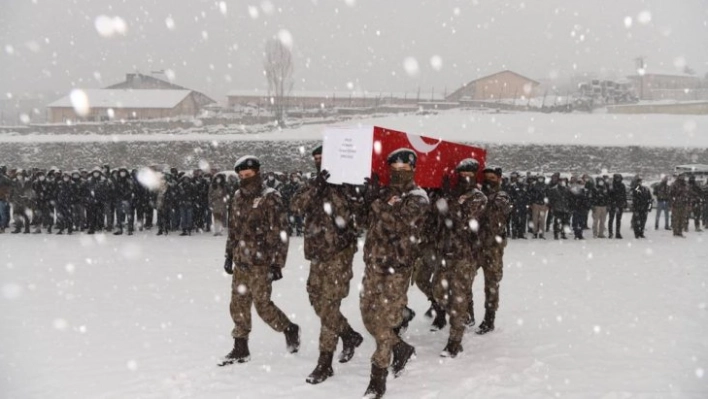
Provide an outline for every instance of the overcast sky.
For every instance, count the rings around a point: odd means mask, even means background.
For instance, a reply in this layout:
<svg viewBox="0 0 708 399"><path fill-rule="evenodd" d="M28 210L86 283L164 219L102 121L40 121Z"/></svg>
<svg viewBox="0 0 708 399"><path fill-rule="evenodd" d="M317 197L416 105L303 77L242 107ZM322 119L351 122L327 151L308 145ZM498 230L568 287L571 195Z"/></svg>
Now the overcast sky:
<svg viewBox="0 0 708 399"><path fill-rule="evenodd" d="M431 90L450 92L469 80L507 68L536 79L554 79L563 84L573 72L634 74L634 57L645 56L649 71L677 71L687 64L701 76L708 72L708 0L533 0L521 1L307 0L201 1L197 0L0 0L0 92L4 98L39 91L68 92L72 87L97 88L122 81L126 72L170 70L175 83L201 91L222 102L229 90L262 89L266 84L262 72L264 42L275 35L293 43L295 90L326 91L364 90L372 92Z"/></svg>

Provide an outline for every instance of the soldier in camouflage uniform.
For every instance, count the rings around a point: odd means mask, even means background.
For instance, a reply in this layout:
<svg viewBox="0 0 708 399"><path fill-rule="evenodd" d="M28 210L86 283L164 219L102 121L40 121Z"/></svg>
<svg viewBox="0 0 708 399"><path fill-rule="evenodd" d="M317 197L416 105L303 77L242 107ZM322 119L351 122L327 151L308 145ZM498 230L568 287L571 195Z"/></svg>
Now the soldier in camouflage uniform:
<svg viewBox="0 0 708 399"><path fill-rule="evenodd" d="M433 286L436 300L450 315L450 333L448 342L440 356L455 358L463 349L461 343L465 330L465 326L474 317L469 314L470 307L472 283L477 267L477 258L473 252L479 248L476 244L480 218L487 201L486 196L477 188L476 179L479 164L476 160L469 158L460 162L455 169L459 180L454 190L448 189L449 184L444 184L443 204L436 204L440 214L437 241L442 260L436 273Z"/></svg>
<svg viewBox="0 0 708 399"><path fill-rule="evenodd" d="M407 292L410 282L414 262L419 253L417 247L429 204L427 193L414 183L415 164L417 159L416 153L408 149L399 149L388 155L388 161L391 180L389 187L380 188L376 174L369 182L369 190L367 194L368 212L367 218L368 232L364 248L365 273L363 278L360 305L363 321L370 334L375 338L377 346L372 358L371 379L365 395L372 398L381 398L385 392L388 367L390 363L395 377L399 376L415 352L414 347L403 341L394 330L403 320L403 312L407 303Z"/></svg>
<svg viewBox="0 0 708 399"><path fill-rule="evenodd" d="M286 213L280 195L275 190L264 187L260 172L260 162L255 156L244 156L236 162L234 169L239 175L241 184L230 206L228 239L226 244L224 269L228 274L233 274L230 313L235 326L232 332L234 339L234 347L220 365L247 362L250 358L248 339L251 329L251 306L254 305L259 316L275 331L285 333L287 350L291 353L298 352L300 344L300 327L289 320L285 314L271 301L272 282L282 278L281 270L285 264L289 243Z"/></svg>
<svg viewBox="0 0 708 399"><path fill-rule="evenodd" d="M484 181L483 188L488 200L484 211L480 219L479 234L480 256L477 268L482 268L484 274L485 290L485 312L484 321L480 324L477 334L485 334L494 330L495 315L499 305L499 289L503 274L503 254L507 241L505 231L507 220L511 212L511 202L508 194L500 189L502 170L498 168L487 167L484 171Z"/></svg>
<svg viewBox="0 0 708 399"><path fill-rule="evenodd" d="M353 256L357 250L357 212L361 212L361 205L352 186L328 184L329 172L321 169L322 147L318 146L312 153L319 174L310 181L293 196L290 207L293 214L305 217L304 241L304 255L311 263L307 286L310 301L321 322L319 345L320 353L317 366L307 378L307 383L318 384L333 375L332 359L340 337L343 343L343 350L339 357L339 363L346 363L353 357L355 349L364 341L360 333L354 331L340 310L342 300L348 296L352 271Z"/></svg>
<svg viewBox="0 0 708 399"><path fill-rule="evenodd" d="M687 224L689 208L690 208L690 197L689 188L686 183L685 176L680 174L671 185L670 189L671 207L671 223L673 230L673 235L677 237L684 237L682 233L685 225Z"/></svg>

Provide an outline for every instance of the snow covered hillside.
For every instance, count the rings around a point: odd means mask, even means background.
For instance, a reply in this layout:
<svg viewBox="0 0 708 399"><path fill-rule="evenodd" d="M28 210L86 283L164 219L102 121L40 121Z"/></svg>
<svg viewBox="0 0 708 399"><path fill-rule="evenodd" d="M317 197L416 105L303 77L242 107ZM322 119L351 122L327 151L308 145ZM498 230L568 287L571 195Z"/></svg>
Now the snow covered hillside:
<svg viewBox="0 0 708 399"><path fill-rule="evenodd" d="M254 316L250 363L223 368L216 367L217 360L231 349L229 306L230 278L222 272L224 238L209 235L156 237L153 232L126 236L97 236L0 235L0 391L5 398L360 398L366 387L374 341L364 330L358 307L358 290L364 263L357 253L352 291L342 307L353 326L366 337L350 364L335 364L335 376L315 387L304 382L316 362L319 322L309 304L305 290L308 268L302 254L302 239L293 237L283 280L275 283L273 300L303 328L303 346L297 355L286 354L284 337L274 332ZM429 304L414 286L409 291L410 306L419 313L406 334L419 353L401 379L389 378L387 398L545 398L549 397L596 398L708 398L708 313L707 233L689 233L686 239L673 238L670 231L647 230L648 240L511 241L507 248L496 332L483 336L466 334L463 354L456 359L439 358L449 330L431 334L423 314ZM482 278L474 283L478 321L482 318Z"/></svg>

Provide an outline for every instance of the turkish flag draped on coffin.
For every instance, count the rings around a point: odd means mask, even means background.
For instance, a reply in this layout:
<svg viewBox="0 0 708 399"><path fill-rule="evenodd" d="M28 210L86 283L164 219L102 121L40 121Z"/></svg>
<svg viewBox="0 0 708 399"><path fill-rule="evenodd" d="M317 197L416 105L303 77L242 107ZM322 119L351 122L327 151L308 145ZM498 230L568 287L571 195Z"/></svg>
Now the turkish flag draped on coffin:
<svg viewBox="0 0 708 399"><path fill-rule="evenodd" d="M480 163L480 172L484 168L486 157L486 150L476 147L374 126L375 127L333 127L325 129L323 143L322 168L328 170L331 174L329 182L335 184L363 184L365 178L370 177L374 173L378 174L383 185L388 184L389 176L387 157L393 151L400 148L407 148L415 151L418 156L416 167L415 180L418 185L425 188L439 188L442 184L443 176L447 174L454 180L453 172L457 164L465 158L473 158Z"/></svg>

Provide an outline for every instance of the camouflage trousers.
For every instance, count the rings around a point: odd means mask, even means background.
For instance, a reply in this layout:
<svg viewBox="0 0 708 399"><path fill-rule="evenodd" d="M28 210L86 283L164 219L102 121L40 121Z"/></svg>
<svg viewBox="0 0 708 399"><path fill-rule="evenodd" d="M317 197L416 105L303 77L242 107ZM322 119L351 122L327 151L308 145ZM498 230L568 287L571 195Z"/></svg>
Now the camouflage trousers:
<svg viewBox="0 0 708 399"><path fill-rule="evenodd" d="M450 316L450 340L458 342L462 340L465 330L465 326L470 317L469 310L469 304L472 299L472 284L476 271L476 265L473 260L446 260L445 267L438 270L433 281L433 291L436 302L443 307Z"/></svg>
<svg viewBox="0 0 708 399"><path fill-rule="evenodd" d="M352 262L356 247L338 252L330 261L312 261L307 284L307 290L310 302L321 322L319 341L319 352L334 352L337 346L338 340L342 334L350 329L350 325L340 310L341 301L348 296L350 283L352 276Z"/></svg>
<svg viewBox="0 0 708 399"><path fill-rule="evenodd" d="M364 324L367 330L374 338L376 342L376 349L371 359L372 364L380 368L387 368L391 362L393 347L401 340L393 329L400 325L403 319L403 311L407 303L407 291L411 280L412 268L400 268L393 274L384 274L380 272L381 268L376 265L367 265L363 279L363 288L360 294L360 308Z"/></svg>
<svg viewBox="0 0 708 399"><path fill-rule="evenodd" d="M485 311L496 311L499 306L499 291L500 285L503 275L503 246L493 243L483 248L480 254L479 261L476 266L476 269L482 268L484 276L485 306ZM473 281L474 283L474 274Z"/></svg>
<svg viewBox="0 0 708 399"><path fill-rule="evenodd" d="M673 235L681 235L685 227L687 227L688 221L688 207L681 205L673 205L671 212L671 223L673 230Z"/></svg>
<svg viewBox="0 0 708 399"><path fill-rule="evenodd" d="M413 282L428 299L432 299L434 297L433 288L433 276L437 267L438 258L436 252L431 248L427 248L422 251L421 256L416 260L413 275Z"/></svg>
<svg viewBox="0 0 708 399"><path fill-rule="evenodd" d="M271 300L272 282L268 281L268 267L262 266L250 266L246 268L236 266L234 270L232 282L232 289L230 307L230 313L235 326L232 332L233 338L248 338L252 326L251 315L251 305L255 306L256 311L263 321L277 332L283 332L291 322L287 317Z"/></svg>

